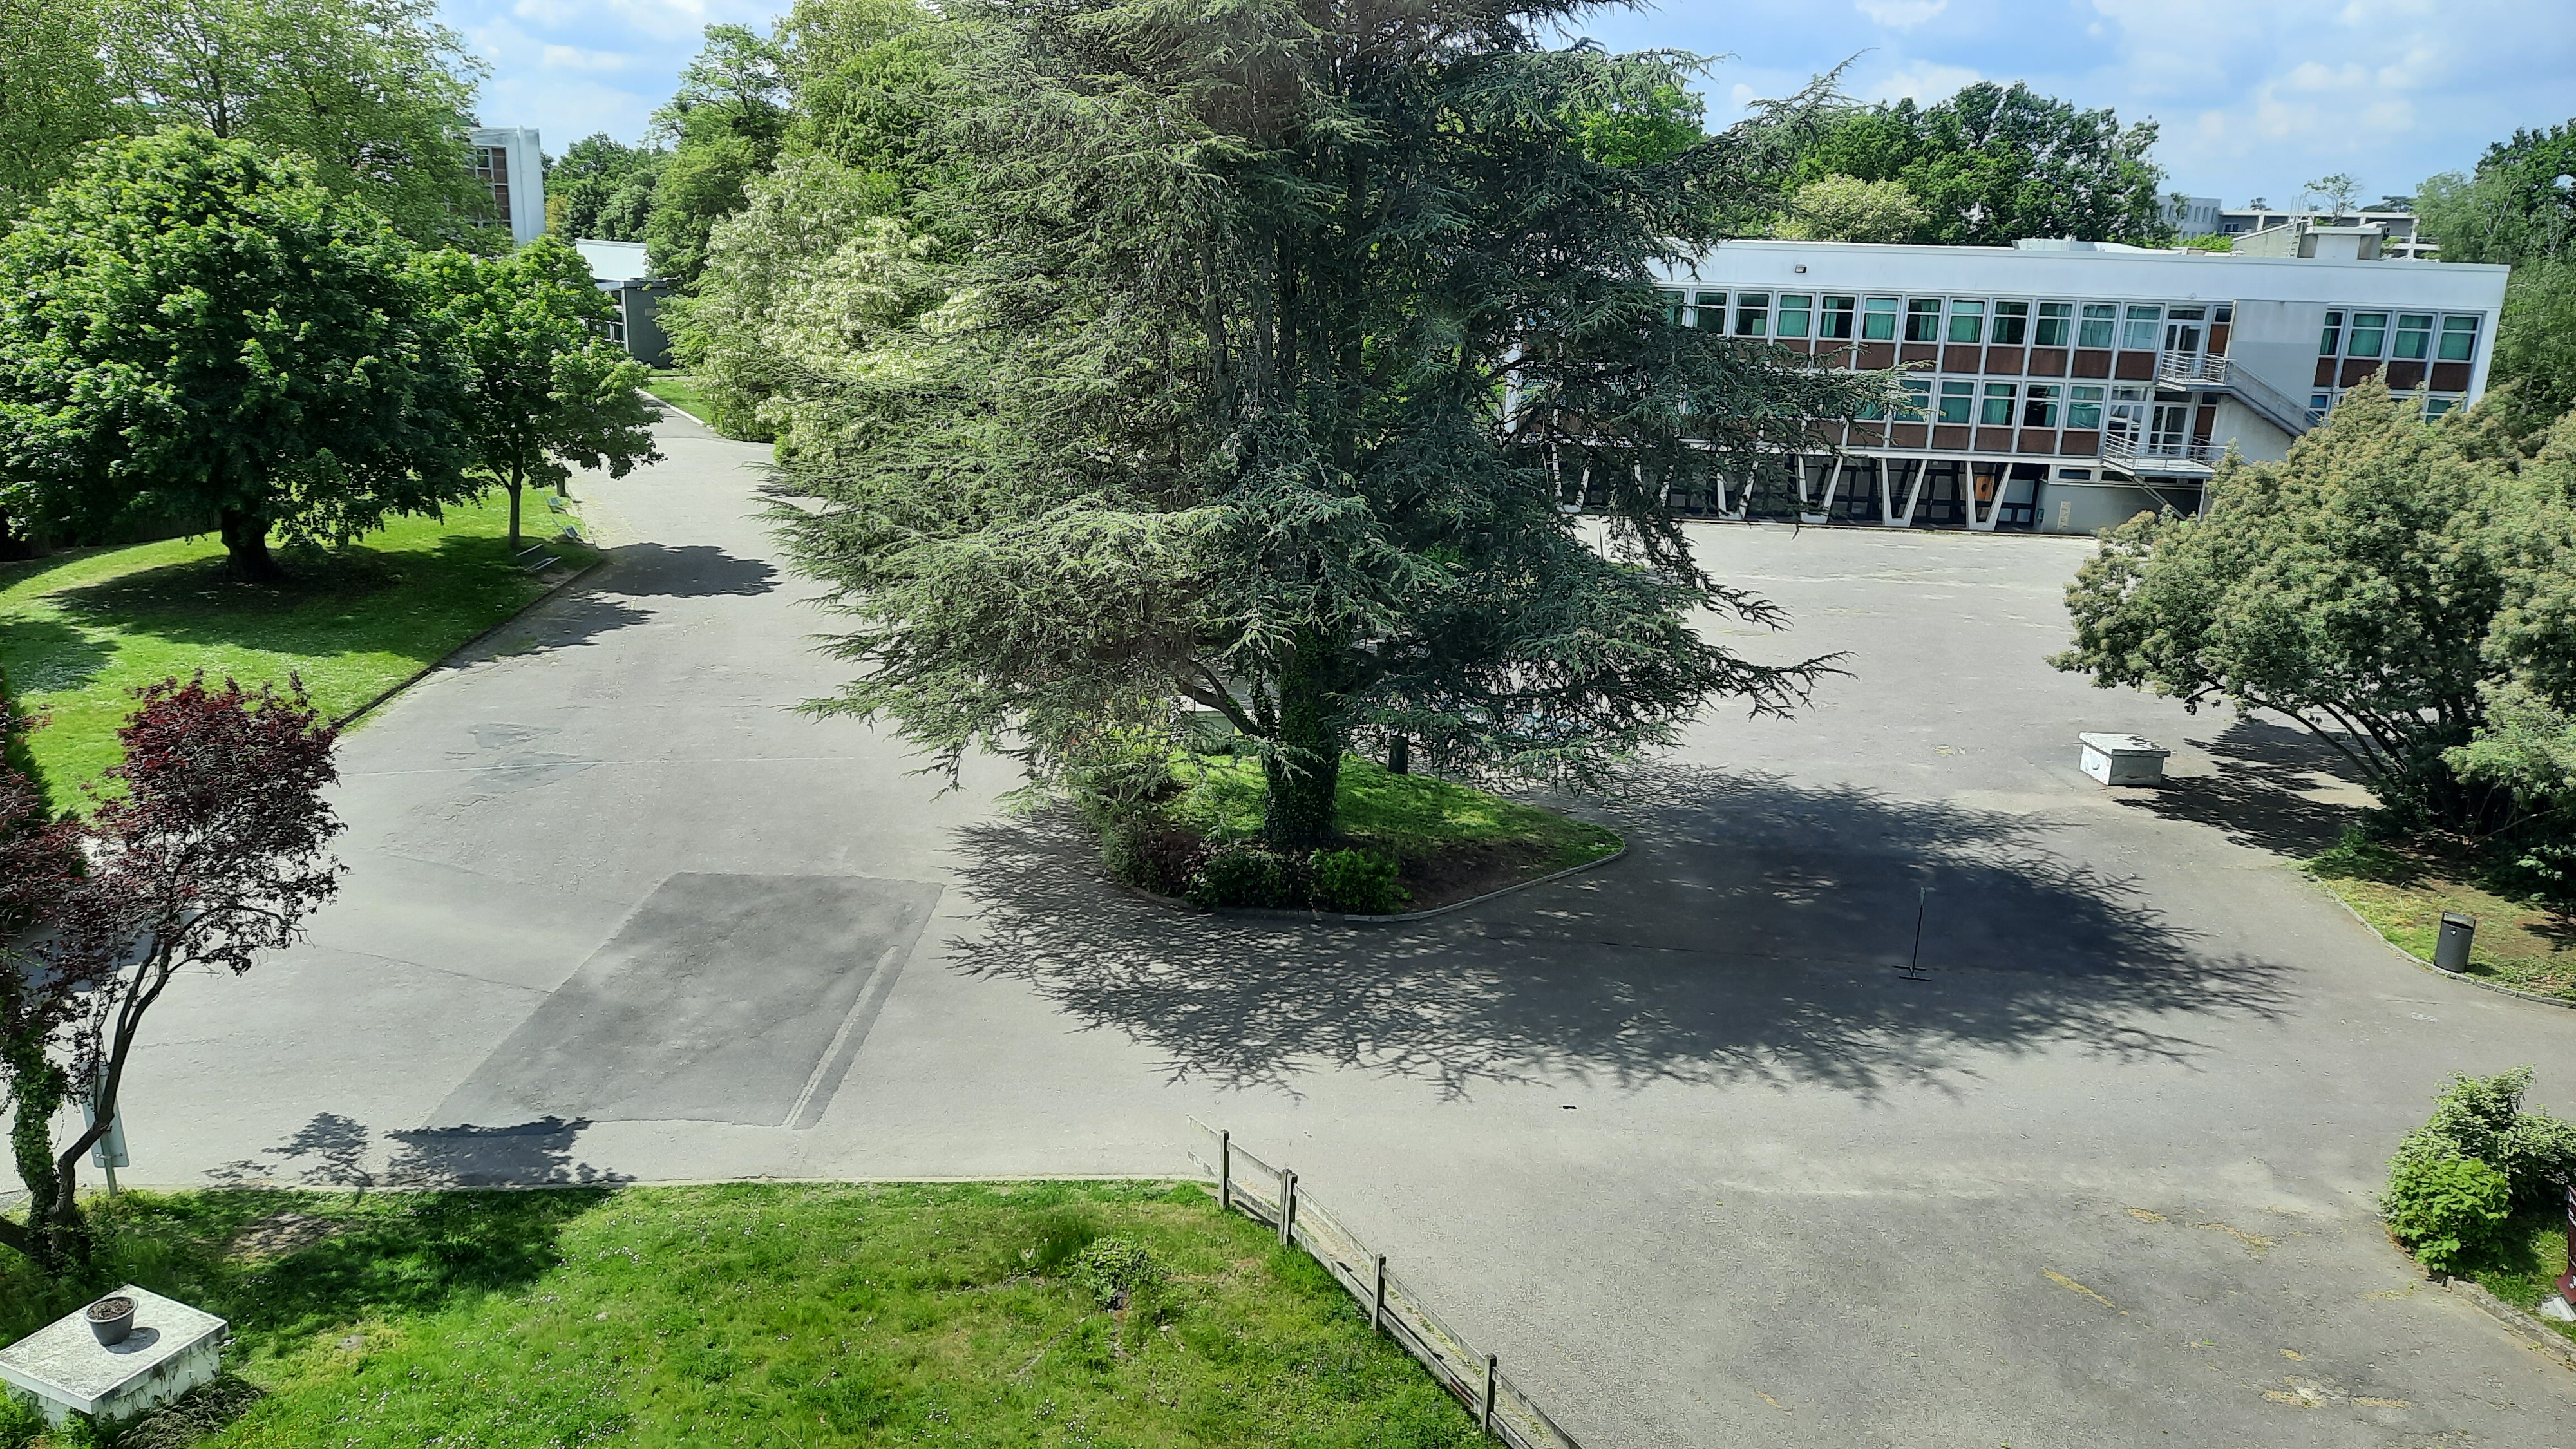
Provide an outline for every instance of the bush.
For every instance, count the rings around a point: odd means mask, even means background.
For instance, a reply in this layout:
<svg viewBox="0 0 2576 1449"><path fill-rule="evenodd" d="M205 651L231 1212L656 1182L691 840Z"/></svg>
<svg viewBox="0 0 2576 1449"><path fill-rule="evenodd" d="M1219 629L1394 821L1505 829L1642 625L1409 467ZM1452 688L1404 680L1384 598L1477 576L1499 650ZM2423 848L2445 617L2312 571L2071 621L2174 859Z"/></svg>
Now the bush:
<svg viewBox="0 0 2576 1449"><path fill-rule="evenodd" d="M1363 850L1343 849L1316 853L1312 863L1314 903L1326 909L1350 913L1384 915L1400 912L1409 901L1409 892L1398 883L1399 865L1394 859Z"/></svg>
<svg viewBox="0 0 2576 1449"><path fill-rule="evenodd" d="M46 1422L34 1399L12 1388L0 1386L0 1449L20 1449L36 1440L45 1430Z"/></svg>
<svg viewBox="0 0 2576 1449"><path fill-rule="evenodd" d="M1209 856L1208 846L1195 831L1147 817L1114 822L1102 830L1102 858L1104 869L1115 880L1160 895L1183 895Z"/></svg>
<svg viewBox="0 0 2576 1449"><path fill-rule="evenodd" d="M1126 1307L1132 1299L1157 1287L1164 1276L1148 1250L1125 1239L1105 1238L1092 1243L1074 1260L1072 1278L1093 1293L1106 1308Z"/></svg>
<svg viewBox="0 0 2576 1449"><path fill-rule="evenodd" d="M1306 905L1310 894L1312 868L1309 861L1251 844L1230 844L1214 850L1192 876L1185 894L1190 902L1203 908L1289 907Z"/></svg>
<svg viewBox="0 0 2576 1449"><path fill-rule="evenodd" d="M2429 1269L2447 1274L2460 1268L2465 1260L2492 1246L2500 1229L2511 1216L2512 1188L2505 1174L2473 1157L2450 1155L2402 1159L2394 1165L2382 1205L2391 1231Z"/></svg>
<svg viewBox="0 0 2576 1449"><path fill-rule="evenodd" d="M2561 1184L2576 1176L2576 1125L2522 1105L2535 1070L2527 1064L2483 1079L2456 1074L2438 1095L2432 1116L2402 1141L2392 1165L2392 1194L2398 1172L2412 1164L2454 1158L2469 1158L2489 1166L2508 1183L2515 1205L2529 1209L2546 1208L2560 1200Z"/></svg>

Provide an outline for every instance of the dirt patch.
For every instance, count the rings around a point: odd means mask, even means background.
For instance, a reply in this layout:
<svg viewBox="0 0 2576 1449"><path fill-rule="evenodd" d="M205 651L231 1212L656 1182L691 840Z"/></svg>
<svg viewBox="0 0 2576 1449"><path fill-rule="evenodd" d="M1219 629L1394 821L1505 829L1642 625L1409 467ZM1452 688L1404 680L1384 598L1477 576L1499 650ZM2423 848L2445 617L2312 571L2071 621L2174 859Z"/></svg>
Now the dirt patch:
<svg viewBox="0 0 2576 1449"><path fill-rule="evenodd" d="M343 1225L334 1220L286 1211L253 1222L237 1232L227 1246L226 1256L239 1261L283 1257L330 1238L342 1230Z"/></svg>
<svg viewBox="0 0 2576 1449"><path fill-rule="evenodd" d="M1405 859L1399 880L1411 894L1406 910L1431 910L1517 884L1561 869L1558 847L1539 841L1512 841L1456 846L1430 857Z"/></svg>

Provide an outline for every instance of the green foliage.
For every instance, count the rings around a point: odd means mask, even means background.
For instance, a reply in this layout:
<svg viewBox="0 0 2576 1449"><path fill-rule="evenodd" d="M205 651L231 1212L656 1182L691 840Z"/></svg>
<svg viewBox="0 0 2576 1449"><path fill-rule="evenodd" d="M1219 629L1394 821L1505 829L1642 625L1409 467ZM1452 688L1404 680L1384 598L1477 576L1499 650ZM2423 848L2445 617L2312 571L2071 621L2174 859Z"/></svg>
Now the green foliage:
<svg viewBox="0 0 2576 1449"><path fill-rule="evenodd" d="M88 532L140 514L219 515L237 568L255 576L274 572L265 543L272 528L292 540L349 540L401 512L426 512L472 495L454 439L459 376L433 332L421 327L401 245L380 217L320 187L305 161L182 128L104 148L0 243L0 507L20 529Z"/></svg>
<svg viewBox="0 0 2576 1449"><path fill-rule="evenodd" d="M974 243L931 255L941 301L885 317L800 410L789 481L810 499L777 512L800 566L830 583L855 626L836 646L860 676L828 708L884 717L953 767L967 749L1009 739L1044 780L1100 722L1197 707L1226 716L1267 774L1265 837L1295 856L1331 842L1342 752L1388 731L1407 734L1430 769L1590 782L1677 734L1714 697L1785 710L1821 666L1753 664L1692 625L1700 609L1774 624L1772 608L1701 573L1663 496L1740 465L1797 417L1855 412L1880 385L1811 371L1672 322L1649 280L1653 263L1715 239L1711 217L1776 201L1777 130L1769 118L1681 148L1595 155L1580 121L1688 87L1690 60L1536 45L1561 7L1479 8L1440 0L1382 24L1340 11L1083 0L1061 8L947 7L974 31L944 190L921 203ZM1610 486L1607 552L1559 510L1555 483L1586 473Z"/></svg>
<svg viewBox="0 0 2576 1449"><path fill-rule="evenodd" d="M1314 902L1323 909L1356 914L1393 914L1401 912L1409 901L1409 893L1399 882L1400 862L1377 852L1348 848L1315 853L1312 870Z"/></svg>
<svg viewBox="0 0 2576 1449"><path fill-rule="evenodd" d="M2210 233L2183 239L2181 245L2188 249L2216 253L2232 253L2235 239L2232 235L2221 233Z"/></svg>
<svg viewBox="0 0 2576 1449"><path fill-rule="evenodd" d="M1232 842L1216 847L1187 883L1185 898L1201 908L1287 908L1307 906L1313 893L1312 859L1248 842Z"/></svg>
<svg viewBox="0 0 2576 1449"><path fill-rule="evenodd" d="M2523 1105L2535 1071L2524 1065L2483 1079L2456 1074L2437 1096L2434 1113L2402 1140L2393 1162L2394 1167L2460 1158L2474 1159L2499 1173L2515 1203L2534 1209L2559 1200L2561 1185L2576 1177L2576 1125Z"/></svg>
<svg viewBox="0 0 2576 1449"><path fill-rule="evenodd" d="M1929 214L1900 181L1864 181L1848 176L1830 175L1805 183L1790 196L1786 218L1776 230L1783 237L1833 241L1894 243L1908 241L1928 223Z"/></svg>
<svg viewBox="0 0 2576 1449"><path fill-rule="evenodd" d="M116 131L119 121L101 54L104 38L96 7L78 0L0 0L0 123L0 226L69 174L80 147Z"/></svg>
<svg viewBox="0 0 2576 1449"><path fill-rule="evenodd" d="M2110 532L2066 592L2077 644L2050 662L2107 686L2140 687L2186 701L2272 710L2295 719L2361 767L2394 822L2482 830L2510 824L2497 790L2461 781L2447 752L2469 744L2486 725L2494 688L2524 676L2558 690L2576 686L2556 660L2576 631L2576 599L2566 581L2576 565L2576 532L2559 463L2524 463L2499 412L2481 406L2428 425L2374 381L2349 392L2324 426L2302 437L2278 464L2224 460L2211 483L2208 513L2194 520L2144 515Z"/></svg>
<svg viewBox="0 0 2576 1449"><path fill-rule="evenodd" d="M577 141L549 166L546 176L547 231L565 239L645 240L657 185L670 153L650 146L625 146L602 132Z"/></svg>
<svg viewBox="0 0 2576 1449"><path fill-rule="evenodd" d="M587 265L569 243L549 235L494 261L451 250L431 254L416 264L439 339L466 370L466 386L454 415L480 469L508 489L511 542L518 540L522 488L529 484L562 486L575 464L623 478L637 466L660 460L649 428L656 415L638 390L648 370L604 334L614 306L595 285Z"/></svg>
<svg viewBox="0 0 2576 1449"><path fill-rule="evenodd" d="M1072 1278L1107 1307L1118 1307L1161 1286L1165 1274L1148 1249L1124 1238L1100 1238L1087 1245L1072 1262Z"/></svg>
<svg viewBox="0 0 2576 1449"><path fill-rule="evenodd" d="M2491 145L2472 176L2453 172L2431 177L2418 189L2417 208L2423 232L2439 241L2442 261L2510 264L2513 268L2499 325L2490 384L2524 430L2537 430L2576 407L2576 191L2562 180L2576 171L2576 120L2544 130L2518 130L2510 140Z"/></svg>
<svg viewBox="0 0 2576 1449"><path fill-rule="evenodd" d="M22 1449L31 1444L45 1431L46 1422L33 1397L11 1386L0 1386L0 1449Z"/></svg>
<svg viewBox="0 0 2576 1449"><path fill-rule="evenodd" d="M2511 1195L2506 1177L2483 1162L2459 1155L2402 1159L2394 1165L2382 1206L2391 1231L2427 1267L2447 1274L2491 1244L2509 1216Z"/></svg>
<svg viewBox="0 0 2576 1449"><path fill-rule="evenodd" d="M2123 128L2111 109L2083 110L2016 84L2008 88L1980 81L1927 108L1907 98L1853 112L1802 148L1791 179L1801 183L1836 175L1903 185L1926 215L1907 240L1966 245L2008 245L2020 238L2056 236L2160 246L2173 236L2161 210L2163 172L2147 159L2158 132L2152 120Z"/></svg>
<svg viewBox="0 0 2576 1449"><path fill-rule="evenodd" d="M954 183L948 122L970 104L960 48L971 43L972 29L958 20L933 16L912 0L800 0L781 29L790 43L796 109L786 143L788 153L824 157L843 168L879 179L909 215L917 201Z"/></svg>
<svg viewBox="0 0 2576 1449"><path fill-rule="evenodd" d="M775 164L788 122L789 86L786 55L776 41L741 25L718 24L705 27L706 46L684 71L678 93L656 115L656 125L677 141L668 160L661 165L645 236L653 273L686 286L695 283L705 264L710 234L718 221L744 207L749 182Z"/></svg>

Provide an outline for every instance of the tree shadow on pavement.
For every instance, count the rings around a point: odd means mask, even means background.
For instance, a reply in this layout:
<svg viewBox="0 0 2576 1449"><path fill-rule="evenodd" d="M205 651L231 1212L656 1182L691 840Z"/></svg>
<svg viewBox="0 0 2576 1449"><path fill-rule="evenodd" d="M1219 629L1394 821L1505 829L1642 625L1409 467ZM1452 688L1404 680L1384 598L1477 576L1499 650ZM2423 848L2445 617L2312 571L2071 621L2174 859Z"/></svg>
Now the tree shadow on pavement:
<svg viewBox="0 0 2576 1449"><path fill-rule="evenodd" d="M607 593L633 597L693 598L727 596L754 596L771 592L779 586L778 569L762 559L736 557L713 545L673 546L643 541L606 550L612 566L598 587Z"/></svg>
<svg viewBox="0 0 2576 1449"><path fill-rule="evenodd" d="M2349 796L2362 782L2358 770L2330 747L2303 730L2259 718L2240 717L2211 740L2197 742L2217 761L2217 774L2169 779L2162 788L2121 793L2120 803L2165 819L2217 828L2233 843L2298 858L2309 857L2334 845L2359 812ZM2316 798L2317 792L2331 790L2348 797L2341 800Z"/></svg>
<svg viewBox="0 0 2576 1449"><path fill-rule="evenodd" d="M1866 1096L1900 1084L1944 1086L1986 1056L2072 1046L2110 1058L2192 1060L2203 1048L2181 1031L2188 1016L2275 1014L2285 988L2277 966L2203 953L2126 883L2050 854L2047 825L2024 817L1669 764L1645 772L1611 808L1632 849L1614 864L1444 918L1380 926L1189 914L1124 894L1101 880L1092 843L1065 819L1045 817L970 827L964 841L982 910L979 936L959 947L966 970L1027 980L1076 1019L1159 1049L1173 1078L1291 1090L1306 1069L1362 1069L1428 1081L1457 1096L1481 1083L1572 1077L1635 1085L1654 1081L1820 1083Z"/></svg>
<svg viewBox="0 0 2576 1449"><path fill-rule="evenodd" d="M212 1170L207 1176L226 1186L285 1184L361 1191L377 1187L412 1189L489 1186L610 1186L633 1179L577 1160L573 1148L589 1121L548 1117L509 1126L396 1130L386 1134L392 1144L380 1152L366 1125L340 1114L320 1113L280 1145Z"/></svg>

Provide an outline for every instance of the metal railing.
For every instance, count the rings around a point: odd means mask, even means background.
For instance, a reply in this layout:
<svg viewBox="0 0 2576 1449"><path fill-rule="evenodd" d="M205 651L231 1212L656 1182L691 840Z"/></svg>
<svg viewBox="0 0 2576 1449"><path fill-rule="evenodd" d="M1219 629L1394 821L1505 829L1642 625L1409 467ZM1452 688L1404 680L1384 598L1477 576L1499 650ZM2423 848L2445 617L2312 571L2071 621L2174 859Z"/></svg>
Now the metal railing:
<svg viewBox="0 0 2576 1449"><path fill-rule="evenodd" d="M2259 414L2294 438L2314 425L2316 420L2305 404L2285 395L2256 375L2234 365L2224 354L2202 353L2160 353L2157 368L2157 381L2221 388L2236 395Z"/></svg>
<svg viewBox="0 0 2576 1449"><path fill-rule="evenodd" d="M1299 1187L1294 1171L1267 1163L1234 1142L1229 1133L1192 1120L1199 1136L1190 1153L1216 1181L1220 1205L1274 1227L1281 1242L1303 1248L1355 1297L1376 1330L1393 1337L1475 1416L1483 1433L1513 1449L1580 1449L1579 1445L1501 1371L1498 1355L1478 1352L1389 1271L1385 1255L1373 1253Z"/></svg>
<svg viewBox="0 0 2576 1449"><path fill-rule="evenodd" d="M2213 459L2217 451L2212 444L2185 440L2162 441L2152 440L2143 441L2134 433L2112 431L2104 433L2099 455L2108 460L2128 462L2149 462L2206 463Z"/></svg>

